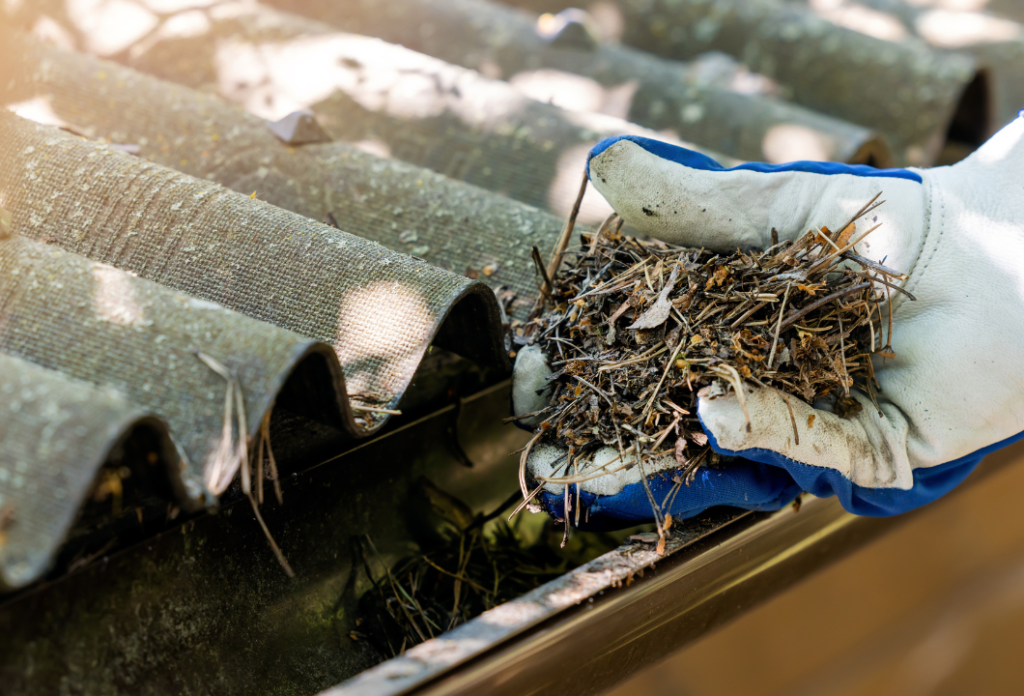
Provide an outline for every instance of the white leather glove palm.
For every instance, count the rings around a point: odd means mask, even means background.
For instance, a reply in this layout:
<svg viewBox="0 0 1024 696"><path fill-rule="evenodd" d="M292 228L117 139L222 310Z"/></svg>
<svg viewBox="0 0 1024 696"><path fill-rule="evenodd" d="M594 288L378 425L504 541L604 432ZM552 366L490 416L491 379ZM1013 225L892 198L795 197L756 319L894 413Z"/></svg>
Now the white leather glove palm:
<svg viewBox="0 0 1024 696"><path fill-rule="evenodd" d="M836 164L802 163L774 166L750 164L726 170L702 155L661 143L629 136L605 141L593 149L587 166L591 181L630 226L667 242L726 251L769 245L772 227L784 238L795 238L811 227L842 225L879 191L887 203L858 222L858 230L883 223L856 251L910 275L903 287L918 297L915 303L893 294L893 359L874 357L882 416L863 393L852 394L864 406L857 416L846 419L791 398L798 439L786 404L776 390L749 386L746 397L752 423L750 433L735 394L700 399L698 414L715 450L785 471L797 487L760 466L738 467L714 502L759 507L784 504L799 488L820 495L838 494L845 508L859 514L897 514L944 495L967 476L984 454L1020 438L1024 429L1024 352L1024 120L1018 118L962 163L928 170L880 170ZM611 515L622 506L604 504ZM687 508L693 515L701 500Z"/></svg>

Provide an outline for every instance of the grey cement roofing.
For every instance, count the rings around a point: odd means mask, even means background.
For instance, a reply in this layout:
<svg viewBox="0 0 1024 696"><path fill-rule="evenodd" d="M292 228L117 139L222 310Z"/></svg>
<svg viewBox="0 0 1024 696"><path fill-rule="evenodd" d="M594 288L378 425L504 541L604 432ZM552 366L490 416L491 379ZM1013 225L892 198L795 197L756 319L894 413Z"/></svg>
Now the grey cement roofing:
<svg viewBox="0 0 1024 696"><path fill-rule="evenodd" d="M769 3L717 17L721 41L628 26L627 41L670 57L692 58L711 48L732 52L789 89L795 103L694 77L693 66L630 49L578 39L536 38L537 18L478 1L393 0L389 22L368 21L383 11L370 0L344 4L278 0L276 9L254 3L130 0L131 15L77 14L61 1L10 3L0 38L0 100L20 116L0 113L0 266L0 389L9 395L0 431L9 446L0 451L0 590L25 586L46 572L105 466L133 438L145 442L146 460L165 482L160 494L180 507L211 505L249 464L246 452L259 450L264 424L277 399L360 438L383 427L432 342L503 371L509 367L501 322L525 317L536 293L530 251L551 249L579 182L586 149L601 138L626 132L694 142L727 164L747 158L796 159L812 141L831 159L887 161L907 162L936 156L961 91L974 75L977 57L889 44L827 24ZM611 91L634 80L632 107L612 116L540 103L502 79L546 70L587 80L607 97L592 107L612 113ZM275 137L266 122L299 108L310 108L331 141L291 146ZM924 114L912 127L887 115L894 94L870 59L875 55L895 56L892 79L909 79L914 93L895 98L903 110ZM852 76L836 67L831 41L864 58ZM593 192L587 200L584 222L597 222L609 209ZM777 126L794 126L780 150L767 152L768 134ZM657 3L621 3L637 17L659 17ZM753 53L725 40L731 35L754 37L763 50ZM441 32L423 32L423 17L445 12ZM806 28L796 51L787 26ZM824 90L839 75L852 82ZM883 81L863 90L860 78Z"/></svg>

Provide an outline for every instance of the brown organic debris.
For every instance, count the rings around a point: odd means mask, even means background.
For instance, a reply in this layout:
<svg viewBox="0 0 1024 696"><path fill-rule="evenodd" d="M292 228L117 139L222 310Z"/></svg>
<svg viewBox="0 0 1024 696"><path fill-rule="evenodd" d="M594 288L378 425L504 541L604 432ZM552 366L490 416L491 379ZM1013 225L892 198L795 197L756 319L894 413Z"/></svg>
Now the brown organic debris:
<svg viewBox="0 0 1024 696"><path fill-rule="evenodd" d="M536 536L523 531L520 517L512 525L503 519L503 514L518 498L513 495L488 514L475 514L464 502L422 478L418 485L429 501L433 516L420 522L424 529L430 528L438 538L413 553L389 565L379 553L370 535L363 537L360 544L363 568L374 588L361 599L360 612L367 619L352 639L367 638L383 656L396 657L409 648L466 622L487 610L516 598L563 574L576 565L570 556L556 550L554 534L542 533ZM598 535L588 543L594 546L589 552L604 552L618 545L618 540L609 535ZM576 556L583 551L581 547L573 551Z"/></svg>
<svg viewBox="0 0 1024 696"><path fill-rule="evenodd" d="M683 474L672 476L678 485L686 484L699 466L719 462L697 420L697 392L705 387L737 393L745 412L744 383L777 388L810 404L830 398L840 416L854 415L860 408L848 391L856 385L871 396L875 391L872 355L892 356L891 324L885 307L892 289L914 298L896 284L907 276L856 254L855 246L878 227L858 231L854 222L881 204L876 197L835 234L826 227L811 229L793 241L780 242L774 229L769 249L721 254L620 235L606 220L596 234L583 234L577 252L566 266L543 275L544 295L515 344L540 346L550 363L552 397L530 445L551 444L569 451L552 482L579 483L572 466L604 446L618 449L620 462L640 448L639 466L656 457L673 455ZM665 516L652 499L660 530ZM524 471L519 480L525 496L529 493ZM555 257L567 248L562 239Z"/></svg>

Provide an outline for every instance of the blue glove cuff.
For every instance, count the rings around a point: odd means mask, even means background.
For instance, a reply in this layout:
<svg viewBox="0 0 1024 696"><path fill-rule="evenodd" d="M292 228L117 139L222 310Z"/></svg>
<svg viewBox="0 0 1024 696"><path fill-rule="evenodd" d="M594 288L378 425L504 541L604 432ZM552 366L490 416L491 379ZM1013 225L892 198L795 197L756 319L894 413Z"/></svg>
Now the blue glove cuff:
<svg viewBox="0 0 1024 696"><path fill-rule="evenodd" d="M793 172L805 172L825 175L846 174L865 177L900 178L922 183L922 178L916 173L906 169L878 169L865 165L850 165L836 162L798 161L775 165L757 162L744 163L727 169L708 156L692 150L653 139L632 135L609 137L595 145L588 155L586 169L588 179L590 175L589 164L592 158L599 155L617 142L625 140L635 143L655 156L698 170L722 172L747 170L764 173Z"/></svg>
<svg viewBox="0 0 1024 696"><path fill-rule="evenodd" d="M755 448L737 451L728 450L720 447L712 434L706 429L712 449L724 455L741 457L786 470L801 488L819 497L837 495L844 509L858 515L881 517L900 514L914 509L940 498L961 483L977 466L986 455L1016 442L1024 437L1024 433L1020 433L960 458L934 467L916 469L913 473L913 486L908 490L889 488L870 488L857 485L835 470L806 464L793 460L773 451Z"/></svg>
<svg viewBox="0 0 1024 696"><path fill-rule="evenodd" d="M689 485L681 484L673 496L673 475L681 472L665 472L652 476L648 482L655 501L665 513L671 513L674 519L685 519L698 514L711 507L725 505L749 510L770 511L779 509L790 502L801 492L801 488L785 470L751 461L738 460L721 469L700 468ZM607 528L607 518L613 518L629 524L653 520L651 505L642 484L638 482L626 486L615 496L603 496L582 492L578 503L574 485L570 485L570 493L573 505L582 504L580 529ZM564 518L564 496L544 491L540 496L541 504L550 515Z"/></svg>
<svg viewBox="0 0 1024 696"><path fill-rule="evenodd" d="M757 449L734 451L721 448L709 432L710 445L721 454L740 458L721 469L700 469L690 485L682 485L672 497L672 471L656 475L648 481L656 503L678 520L689 518L715 506L730 506L749 510L770 511L779 509L790 502L803 490L820 497L837 496L845 510L858 515L880 517L901 514L936 500L960 484L977 466L986 455L1023 439L1023 432L943 465L915 470L913 474L914 486L908 490L864 487L855 484L835 470L803 464L769 450ZM582 504L580 529L607 529L612 519L620 526L653 520L651 505L641 483L633 483L614 496L602 496L584 492L577 498L574 485L569 488L573 505ZM551 516L564 517L564 496L545 491L539 497L541 505Z"/></svg>

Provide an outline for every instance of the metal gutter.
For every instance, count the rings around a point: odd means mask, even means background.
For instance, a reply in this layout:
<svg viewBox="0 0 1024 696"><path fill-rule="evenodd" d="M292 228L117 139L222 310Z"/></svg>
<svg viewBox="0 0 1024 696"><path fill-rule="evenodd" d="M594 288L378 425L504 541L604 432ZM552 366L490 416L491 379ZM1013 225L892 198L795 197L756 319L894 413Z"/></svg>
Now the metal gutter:
<svg viewBox="0 0 1024 696"><path fill-rule="evenodd" d="M706 518L685 521L667 546L667 557L659 560L648 545L625 545L517 600L487 612L471 622L320 694L324 696L440 696L486 693L490 696L523 696L527 694L595 694L601 692L841 558L909 519L914 513L888 518L857 517L846 512L835 498L821 499L805 495L802 506L767 514L713 509ZM1013 452L991 455L960 490L972 485L1015 460ZM592 583L603 571L606 583Z"/></svg>
<svg viewBox="0 0 1024 696"><path fill-rule="evenodd" d="M772 514L718 510L701 519L690 521L672 536L665 558L659 558L650 544L635 543L623 546L520 598L481 615L477 619L327 691L321 696L397 696L401 694L515 694L572 692L595 693L693 639L864 542L893 523L846 514L835 499L809 498L799 511L789 507Z"/></svg>

